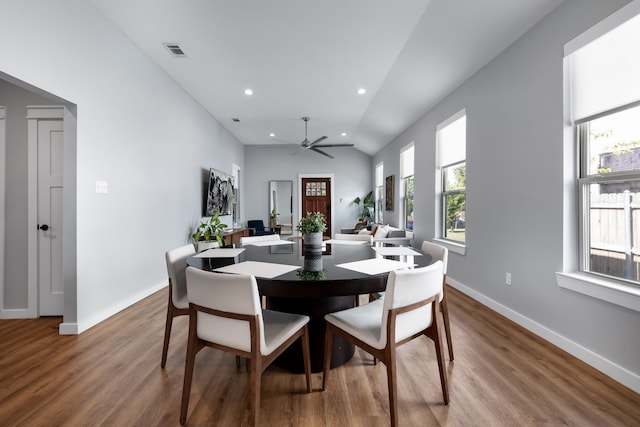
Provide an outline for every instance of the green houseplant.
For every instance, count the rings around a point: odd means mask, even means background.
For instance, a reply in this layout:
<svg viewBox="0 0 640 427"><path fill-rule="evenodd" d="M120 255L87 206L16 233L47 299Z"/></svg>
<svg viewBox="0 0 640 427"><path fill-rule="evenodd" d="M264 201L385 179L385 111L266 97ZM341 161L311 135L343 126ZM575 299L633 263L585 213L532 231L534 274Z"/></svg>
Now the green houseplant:
<svg viewBox="0 0 640 427"><path fill-rule="evenodd" d="M225 229L227 228L227 224L222 223L219 218L220 212L216 211L217 212L206 221L202 222L195 230L194 234L192 236L194 244L197 250L198 242L202 241L209 242L215 237L220 247L224 246L224 238L223 234Z"/></svg>
<svg viewBox="0 0 640 427"><path fill-rule="evenodd" d="M303 234L303 235L313 233L323 233L327 228L326 224L326 220L324 214L320 212L310 213L312 212L307 212L306 216L300 219L295 229Z"/></svg>
<svg viewBox="0 0 640 427"><path fill-rule="evenodd" d="M307 281L314 281L321 280L325 279L326 275L326 270L323 269L318 271L309 271L304 269L295 270L298 277L302 280Z"/></svg>
<svg viewBox="0 0 640 427"><path fill-rule="evenodd" d="M358 206L359 212L359 216L358 220L362 222L363 220L368 222L372 220L373 216L374 201L373 198L373 191L371 191L362 198L357 197L352 201Z"/></svg>

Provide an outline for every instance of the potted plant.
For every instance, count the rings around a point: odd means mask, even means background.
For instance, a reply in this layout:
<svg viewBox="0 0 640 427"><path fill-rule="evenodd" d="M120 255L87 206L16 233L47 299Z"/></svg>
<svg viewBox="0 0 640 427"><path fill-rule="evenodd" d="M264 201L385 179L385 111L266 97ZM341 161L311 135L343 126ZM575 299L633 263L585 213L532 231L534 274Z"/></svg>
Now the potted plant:
<svg viewBox="0 0 640 427"><path fill-rule="evenodd" d="M307 212L306 216L301 218L295 229L303 235L303 247L305 259L304 265L304 269L308 271L317 271L322 270L322 234L327 229L325 216L320 212L311 213Z"/></svg>
<svg viewBox="0 0 640 427"><path fill-rule="evenodd" d="M326 276L326 270L323 269L318 271L309 271L304 269L300 269L296 271L297 275L301 280L308 281L313 281L324 280Z"/></svg>
<svg viewBox="0 0 640 427"><path fill-rule="evenodd" d="M359 221L363 222L364 221L370 222L373 216L374 201L373 198L373 191L372 190L361 199L360 197L356 197L353 202L358 206L359 212Z"/></svg>
<svg viewBox="0 0 640 427"><path fill-rule="evenodd" d="M270 221L270 227L272 228L276 228L277 224L277 220L279 215L274 208L269 215Z"/></svg>
<svg viewBox="0 0 640 427"><path fill-rule="evenodd" d="M315 233L323 233L327 228L326 224L326 220L324 214L320 212L310 213L312 212L307 212L306 216L300 219L295 229L300 232L304 235Z"/></svg>
<svg viewBox="0 0 640 427"><path fill-rule="evenodd" d="M228 225L221 222L219 218L220 212L216 211L208 220L203 222L196 228L194 233L192 236L194 244L197 251L200 240L208 243L215 237L220 248L225 244L223 234Z"/></svg>

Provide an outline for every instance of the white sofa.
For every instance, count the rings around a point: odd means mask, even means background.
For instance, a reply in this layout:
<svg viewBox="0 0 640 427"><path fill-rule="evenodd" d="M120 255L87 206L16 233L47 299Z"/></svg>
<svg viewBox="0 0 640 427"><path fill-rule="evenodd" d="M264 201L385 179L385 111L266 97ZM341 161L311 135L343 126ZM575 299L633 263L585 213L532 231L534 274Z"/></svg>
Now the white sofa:
<svg viewBox="0 0 640 427"><path fill-rule="evenodd" d="M411 246L411 242L413 238L413 233L397 228L386 225L378 224L372 224L365 229L357 231L350 229L341 229L341 234L364 234L371 235L373 244L377 246L388 244L403 246Z"/></svg>

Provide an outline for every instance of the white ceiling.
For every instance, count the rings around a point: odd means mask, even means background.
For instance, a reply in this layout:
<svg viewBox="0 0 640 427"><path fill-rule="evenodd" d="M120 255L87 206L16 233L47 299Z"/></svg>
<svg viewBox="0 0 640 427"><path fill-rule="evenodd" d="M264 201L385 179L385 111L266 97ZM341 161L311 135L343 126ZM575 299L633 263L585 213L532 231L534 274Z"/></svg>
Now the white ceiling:
<svg viewBox="0 0 640 427"><path fill-rule="evenodd" d="M304 139L303 116L309 116L309 140L327 135L326 143L353 143L362 153L374 154L560 4L563 0L234 0L90 0L128 37L244 144L259 145L288 141L298 144ZM162 43L178 43L185 52L186 58L173 58ZM334 156L347 148L326 148ZM254 95L248 96L243 93L246 88L253 89ZM366 95L356 94L358 88L366 88Z"/></svg>

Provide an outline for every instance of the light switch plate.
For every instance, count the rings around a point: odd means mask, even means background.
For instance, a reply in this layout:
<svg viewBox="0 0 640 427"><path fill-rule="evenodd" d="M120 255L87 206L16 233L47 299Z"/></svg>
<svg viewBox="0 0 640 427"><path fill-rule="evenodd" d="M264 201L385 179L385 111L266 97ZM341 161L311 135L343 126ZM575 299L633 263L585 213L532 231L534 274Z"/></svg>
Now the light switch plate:
<svg viewBox="0 0 640 427"><path fill-rule="evenodd" d="M96 181L95 186L95 192L101 194L107 194L108 192L108 183L105 181Z"/></svg>

